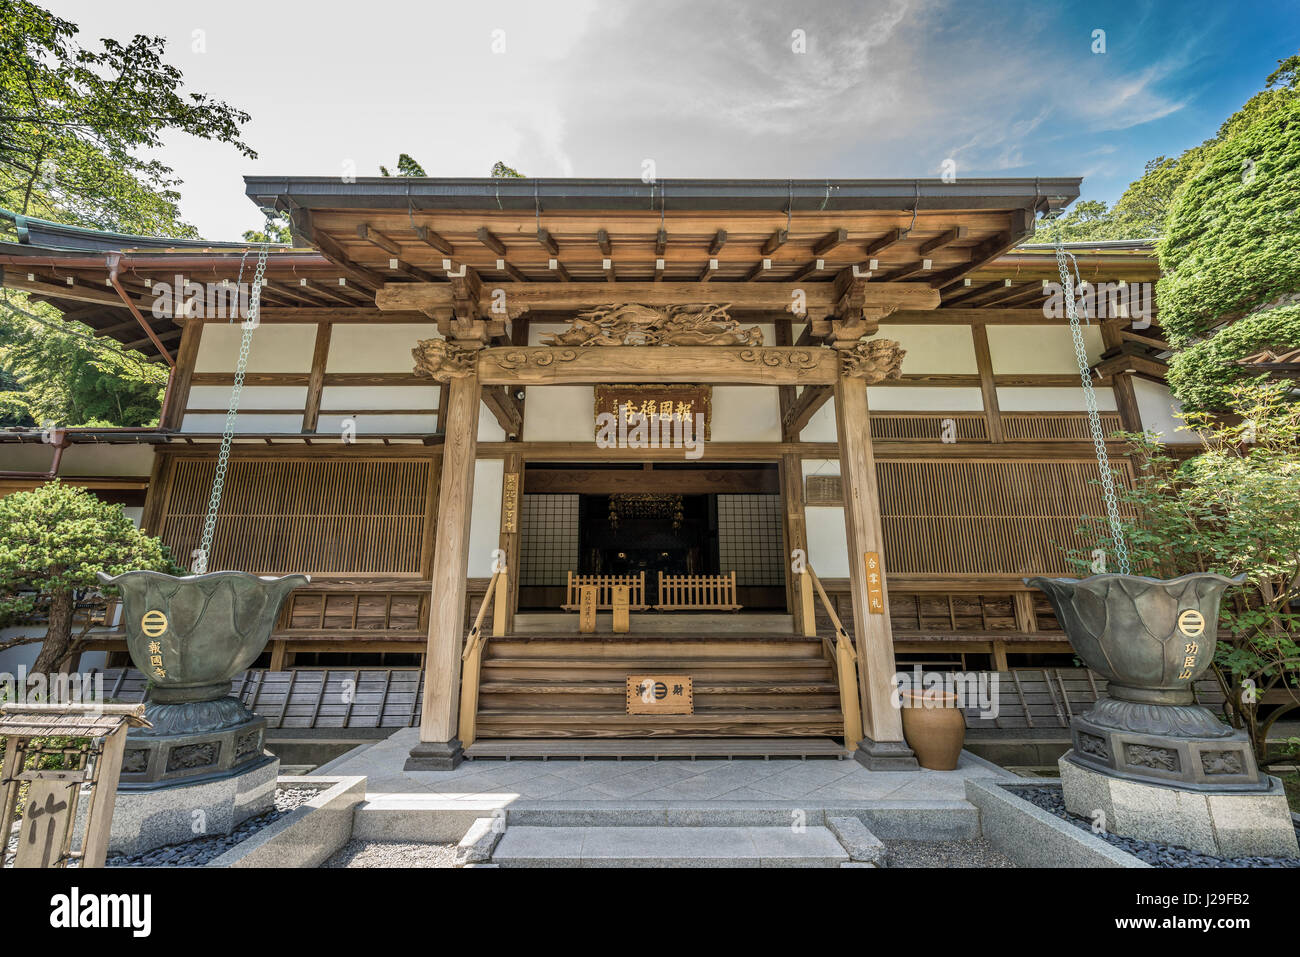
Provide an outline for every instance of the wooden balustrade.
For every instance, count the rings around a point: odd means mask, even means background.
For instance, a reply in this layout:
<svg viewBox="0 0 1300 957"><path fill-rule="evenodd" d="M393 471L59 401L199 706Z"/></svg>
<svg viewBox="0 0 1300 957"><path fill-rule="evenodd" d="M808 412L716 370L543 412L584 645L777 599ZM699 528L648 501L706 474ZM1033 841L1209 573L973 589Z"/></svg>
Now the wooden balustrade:
<svg viewBox="0 0 1300 957"><path fill-rule="evenodd" d="M737 601L735 570L725 575L666 575L662 571L658 573L658 603L653 607L660 611L691 610L710 610L737 611L743 607Z"/></svg>
<svg viewBox="0 0 1300 957"><path fill-rule="evenodd" d="M575 575L571 570L568 574L566 601L561 607L566 611L575 611L580 609L581 588L585 586L593 586L597 588L597 610L613 610L613 591L615 587L629 587L629 611L644 611L650 607L645 601L645 571L640 572L636 575Z"/></svg>
<svg viewBox="0 0 1300 957"><path fill-rule="evenodd" d="M851 637L845 628L823 586L810 565L806 565L800 577L800 595L803 608L804 634L809 637L816 635L812 594L814 588L835 628L835 639L823 638L823 644L828 658L835 663L844 723L845 748L853 752L863 736L857 665L858 656Z"/></svg>

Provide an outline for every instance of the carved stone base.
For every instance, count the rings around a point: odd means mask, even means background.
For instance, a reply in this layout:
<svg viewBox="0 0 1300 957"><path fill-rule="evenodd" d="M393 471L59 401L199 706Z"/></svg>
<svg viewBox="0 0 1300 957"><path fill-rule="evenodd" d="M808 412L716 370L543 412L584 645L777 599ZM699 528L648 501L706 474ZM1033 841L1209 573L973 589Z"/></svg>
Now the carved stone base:
<svg viewBox="0 0 1300 957"><path fill-rule="evenodd" d="M243 773L274 760L264 749L266 720L255 716L233 697L218 701L182 705L149 703L146 708L146 717L156 721L155 727L136 729L128 733L118 791L138 791L217 780ZM171 727L193 728L194 724L179 709L203 708L213 717L220 716L215 730L193 730L159 733Z"/></svg>
<svg viewBox="0 0 1300 957"><path fill-rule="evenodd" d="M1263 789L1250 792L1235 791L1189 790L1184 787L1148 783L1111 776L1078 763L1072 750L1058 761L1066 808L1073 814L1086 818L1112 834L1189 848L1202 853L1225 858L1266 856L1294 857L1300 854L1295 829L1281 781L1264 775Z"/></svg>
<svg viewBox="0 0 1300 957"><path fill-rule="evenodd" d="M445 742L419 742L410 752L404 767L404 771L437 771L452 770L463 761L463 749L460 741L456 739Z"/></svg>
<svg viewBox="0 0 1300 957"><path fill-rule="evenodd" d="M1143 714L1140 722L1116 719L1115 708L1099 708L1071 719L1072 750L1065 756L1075 765L1118 778L1200 791L1229 791L1244 792L1268 790L1268 779L1260 774L1248 737L1216 720L1200 706L1140 705L1103 698L1098 703L1142 708L1146 712L1171 712L1167 714ZM1132 728L1155 726L1184 733L1150 733Z"/></svg>
<svg viewBox="0 0 1300 957"><path fill-rule="evenodd" d="M913 751L903 742L876 742L864 735L853 757L857 762L870 770L885 771L898 771L917 770L919 766Z"/></svg>

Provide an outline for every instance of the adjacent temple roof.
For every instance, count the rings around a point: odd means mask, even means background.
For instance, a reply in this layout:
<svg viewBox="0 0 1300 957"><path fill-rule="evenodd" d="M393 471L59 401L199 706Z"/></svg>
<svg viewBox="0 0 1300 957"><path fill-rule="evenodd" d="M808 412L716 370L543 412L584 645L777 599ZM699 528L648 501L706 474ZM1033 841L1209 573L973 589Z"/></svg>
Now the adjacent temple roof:
<svg viewBox="0 0 1300 957"><path fill-rule="evenodd" d="M1078 197L1079 178L932 180L704 180L510 179L246 177L246 193L256 204L288 215L295 241L293 247L272 246L263 295L264 319L326 320L337 310L375 310L375 291L392 282L448 282L448 273L470 267L486 282L548 283L832 281L850 267L878 282L924 283L939 291L943 309L1040 309L1044 282L1057 278L1054 248L1030 245L1036 215L1058 211ZM154 283L184 281L218 283L250 280L257 246L130 235L72 227L8 213L18 242L0 242L0 285L26 291L108 337L157 361L174 351L182 329L169 315L154 315ZM1153 281L1158 274L1151 242L1071 244L1086 281Z"/></svg>

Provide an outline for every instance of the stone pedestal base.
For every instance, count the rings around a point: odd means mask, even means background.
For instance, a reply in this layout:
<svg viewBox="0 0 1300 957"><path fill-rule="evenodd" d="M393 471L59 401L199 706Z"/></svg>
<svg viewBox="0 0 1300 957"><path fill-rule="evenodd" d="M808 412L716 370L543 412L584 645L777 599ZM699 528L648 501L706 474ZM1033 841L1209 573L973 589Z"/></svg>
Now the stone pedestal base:
<svg viewBox="0 0 1300 957"><path fill-rule="evenodd" d="M919 765L912 750L903 742L876 742L864 735L853 757L857 762L870 770L887 771L896 771L917 770Z"/></svg>
<svg viewBox="0 0 1300 957"><path fill-rule="evenodd" d="M439 771L452 770L463 761L463 749L460 741L456 739L445 742L419 742L410 752L404 767L404 771Z"/></svg>
<svg viewBox="0 0 1300 957"><path fill-rule="evenodd" d="M1252 792L1197 790L1118 778L1076 762L1073 749L1058 761L1066 807L1073 814L1097 820L1112 834L1185 847L1209 855L1228 858L1262 856L1300 856L1295 830L1281 782L1266 775L1267 789Z"/></svg>
<svg viewBox="0 0 1300 957"><path fill-rule="evenodd" d="M228 834L247 819L270 811L274 806L279 759L267 754L263 760L236 773L200 782L155 786L146 790L119 790L115 802L109 842L109 855L142 853L166 845L182 843L207 835Z"/></svg>

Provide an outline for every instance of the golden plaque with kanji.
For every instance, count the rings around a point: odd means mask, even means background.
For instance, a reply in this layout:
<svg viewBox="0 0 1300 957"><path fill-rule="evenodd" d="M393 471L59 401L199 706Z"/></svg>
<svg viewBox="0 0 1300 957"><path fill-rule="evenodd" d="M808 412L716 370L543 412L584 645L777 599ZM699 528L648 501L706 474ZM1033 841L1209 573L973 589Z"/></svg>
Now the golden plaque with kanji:
<svg viewBox="0 0 1300 957"><path fill-rule="evenodd" d="M629 675L627 679L627 714L693 714L693 697L692 680L691 676L667 675Z"/></svg>

